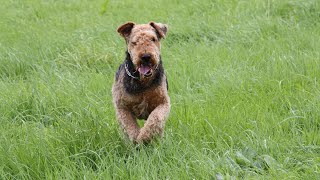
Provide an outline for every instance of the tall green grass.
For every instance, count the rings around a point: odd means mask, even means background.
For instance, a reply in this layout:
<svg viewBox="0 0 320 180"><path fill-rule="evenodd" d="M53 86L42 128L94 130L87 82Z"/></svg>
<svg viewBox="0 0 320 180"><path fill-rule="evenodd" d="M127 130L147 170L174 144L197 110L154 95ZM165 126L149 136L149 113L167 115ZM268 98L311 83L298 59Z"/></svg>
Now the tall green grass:
<svg viewBox="0 0 320 180"><path fill-rule="evenodd" d="M253 0L249 1L205 0L199 1L164 0L151 3L147 1L56 1L29 0L25 1L2 1L0 8L0 145L0 179L239 179L319 179L320 173L320 4L317 0L301 1ZM154 21L169 24L168 36L162 43L162 55L169 82L169 91L172 103L172 110L166 126L165 138L146 146L136 147L125 140L119 131L112 103L111 90L114 73L124 58L125 44L115 29L127 20L142 23Z"/></svg>

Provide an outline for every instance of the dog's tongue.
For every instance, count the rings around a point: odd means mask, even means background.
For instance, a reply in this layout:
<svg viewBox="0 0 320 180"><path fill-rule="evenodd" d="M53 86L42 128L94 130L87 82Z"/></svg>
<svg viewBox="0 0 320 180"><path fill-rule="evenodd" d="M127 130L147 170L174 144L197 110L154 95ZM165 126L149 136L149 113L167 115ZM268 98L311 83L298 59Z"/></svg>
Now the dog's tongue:
<svg viewBox="0 0 320 180"><path fill-rule="evenodd" d="M139 72L144 75L148 74L148 72L152 69L148 66L141 65L138 69Z"/></svg>

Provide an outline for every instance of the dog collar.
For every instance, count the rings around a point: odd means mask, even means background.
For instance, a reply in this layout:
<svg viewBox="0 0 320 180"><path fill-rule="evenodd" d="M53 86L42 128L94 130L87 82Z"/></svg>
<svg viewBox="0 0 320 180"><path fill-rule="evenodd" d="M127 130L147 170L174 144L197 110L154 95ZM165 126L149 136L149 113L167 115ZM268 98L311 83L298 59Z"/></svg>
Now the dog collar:
<svg viewBox="0 0 320 180"><path fill-rule="evenodd" d="M134 79L139 79L139 77L136 77L132 75L128 69L128 65L126 62L125 66L126 74Z"/></svg>

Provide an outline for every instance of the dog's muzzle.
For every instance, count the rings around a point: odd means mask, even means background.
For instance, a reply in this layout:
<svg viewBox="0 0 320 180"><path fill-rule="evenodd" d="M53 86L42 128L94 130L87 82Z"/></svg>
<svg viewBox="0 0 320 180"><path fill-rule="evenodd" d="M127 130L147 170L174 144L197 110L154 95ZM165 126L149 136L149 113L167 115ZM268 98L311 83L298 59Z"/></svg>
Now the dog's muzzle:
<svg viewBox="0 0 320 180"><path fill-rule="evenodd" d="M138 68L139 73L145 77L150 77L152 74L153 68L154 70L153 66L154 67L151 61L152 59L151 60L151 55L147 53L141 56L141 63Z"/></svg>

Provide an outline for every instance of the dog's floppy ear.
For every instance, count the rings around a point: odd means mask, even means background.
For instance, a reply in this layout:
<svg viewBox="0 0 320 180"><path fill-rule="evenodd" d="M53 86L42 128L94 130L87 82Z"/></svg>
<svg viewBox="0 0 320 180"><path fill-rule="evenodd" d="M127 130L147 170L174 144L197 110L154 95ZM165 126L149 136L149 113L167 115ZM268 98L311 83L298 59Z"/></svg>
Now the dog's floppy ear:
<svg viewBox="0 0 320 180"><path fill-rule="evenodd" d="M155 28L156 31L160 39L161 38L165 38L168 28L168 25L160 23L150 22L149 25L150 25L154 28Z"/></svg>
<svg viewBox="0 0 320 180"><path fill-rule="evenodd" d="M132 28L134 27L135 23L133 22L128 22L124 24L119 27L118 26L117 32L127 40L128 37L130 36Z"/></svg>

